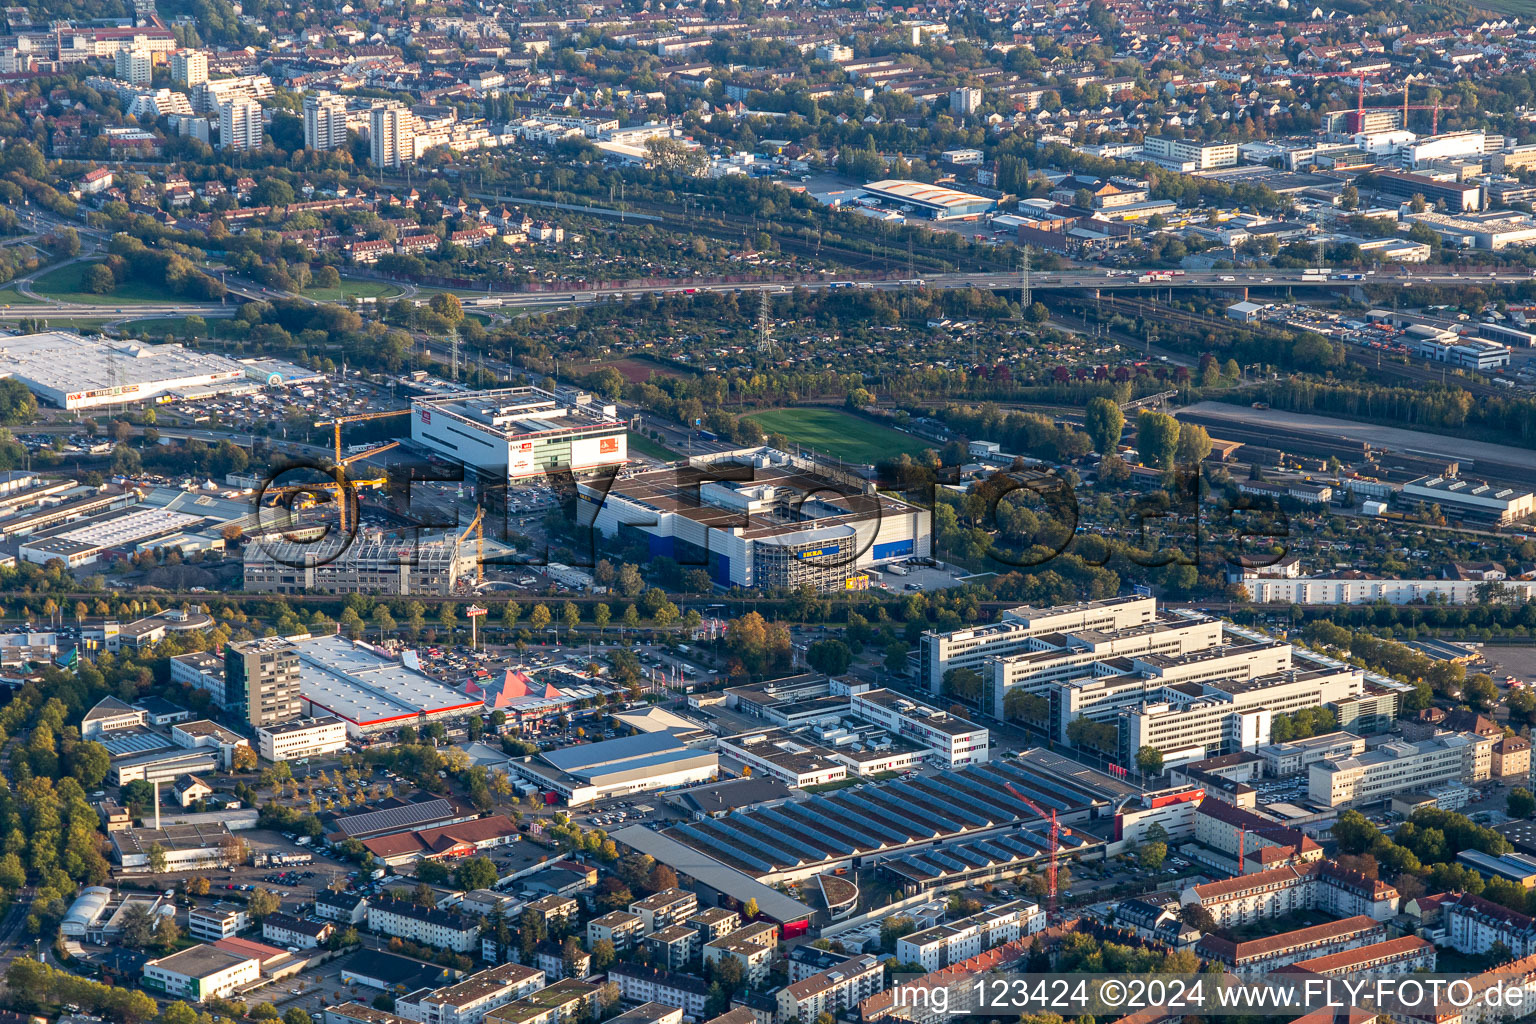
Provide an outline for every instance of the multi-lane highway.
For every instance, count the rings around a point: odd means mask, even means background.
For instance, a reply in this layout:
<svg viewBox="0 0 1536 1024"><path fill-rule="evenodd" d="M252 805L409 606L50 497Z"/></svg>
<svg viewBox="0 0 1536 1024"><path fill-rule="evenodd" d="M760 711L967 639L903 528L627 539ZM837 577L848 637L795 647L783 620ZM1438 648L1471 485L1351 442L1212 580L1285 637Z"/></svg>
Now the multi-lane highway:
<svg viewBox="0 0 1536 1024"><path fill-rule="evenodd" d="M1365 273L1344 281L1337 273L1324 277L1298 270L1240 271L1186 271L1150 282L1142 272L1082 268L1031 274L1028 283L1033 291L1085 290L1124 291L1211 289L1334 289L1373 284L1430 284L1453 285L1521 284L1536 280L1536 272L1526 269L1468 274L1450 267L1417 267ZM838 277L829 276L788 281L738 282L724 283L704 278L640 285L618 284L563 290L493 292L463 299L466 306L477 310L580 305L594 302L631 300L650 295L784 291L799 287L814 290L858 289L897 290L905 288L1015 290L1022 284L1017 274L979 273L930 275L920 279ZM174 303L120 306L111 302L91 303L49 301L0 309L0 320L58 317L144 318L195 315L206 317L232 316L237 303ZM240 290L259 298L275 298L242 281Z"/></svg>

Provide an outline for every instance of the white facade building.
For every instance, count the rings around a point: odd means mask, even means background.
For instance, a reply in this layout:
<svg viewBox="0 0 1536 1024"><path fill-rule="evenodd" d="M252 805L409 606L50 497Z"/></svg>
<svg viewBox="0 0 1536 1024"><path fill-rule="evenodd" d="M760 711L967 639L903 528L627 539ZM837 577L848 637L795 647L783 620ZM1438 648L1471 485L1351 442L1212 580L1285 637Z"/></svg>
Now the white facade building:
<svg viewBox="0 0 1536 1024"><path fill-rule="evenodd" d="M262 108L255 100L237 95L219 106L220 144L222 148L243 151L260 149L263 142Z"/></svg>
<svg viewBox="0 0 1536 1024"><path fill-rule="evenodd" d="M288 761L319 756L344 749L347 744L347 731L345 723L336 718L327 717L300 720L280 725L257 728L258 752L263 759L273 762Z"/></svg>
<svg viewBox="0 0 1536 1024"><path fill-rule="evenodd" d="M328 93L313 93L305 96L303 106L305 147L312 150L323 151L344 148L347 143L347 104L344 96Z"/></svg>

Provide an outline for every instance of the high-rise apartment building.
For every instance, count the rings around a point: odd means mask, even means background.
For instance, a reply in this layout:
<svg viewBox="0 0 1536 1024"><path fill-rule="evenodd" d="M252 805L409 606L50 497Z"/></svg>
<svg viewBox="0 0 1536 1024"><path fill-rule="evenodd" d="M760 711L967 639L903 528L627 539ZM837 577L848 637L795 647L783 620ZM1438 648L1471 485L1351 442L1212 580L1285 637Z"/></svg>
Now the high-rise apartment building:
<svg viewBox="0 0 1536 1024"><path fill-rule="evenodd" d="M314 93L305 96L303 107L305 147L312 150L326 151L345 147L347 139L347 118L345 97L328 93Z"/></svg>
<svg viewBox="0 0 1536 1024"><path fill-rule="evenodd" d="M370 119L370 152L372 165L381 169L397 169L404 163L413 161L415 156L415 116L406 105L397 101L385 101L372 108Z"/></svg>
<svg viewBox="0 0 1536 1024"><path fill-rule="evenodd" d="M172 80L175 85L190 89L208 81L208 57L205 51L193 50L178 50L171 54L171 64Z"/></svg>
<svg viewBox="0 0 1536 1024"><path fill-rule="evenodd" d="M262 108L255 100L237 95L219 106L220 143L222 148L243 151L261 148L263 140Z"/></svg>
<svg viewBox="0 0 1536 1024"><path fill-rule="evenodd" d="M225 651L225 708L234 712L253 729L292 721L300 717L302 707L300 696L301 663L297 646L285 638L273 636L244 642L227 644Z"/></svg>
<svg viewBox="0 0 1536 1024"><path fill-rule="evenodd" d="M135 49L125 48L117 51L115 55L115 73L117 78L135 85L151 85L153 76L152 52L146 49Z"/></svg>

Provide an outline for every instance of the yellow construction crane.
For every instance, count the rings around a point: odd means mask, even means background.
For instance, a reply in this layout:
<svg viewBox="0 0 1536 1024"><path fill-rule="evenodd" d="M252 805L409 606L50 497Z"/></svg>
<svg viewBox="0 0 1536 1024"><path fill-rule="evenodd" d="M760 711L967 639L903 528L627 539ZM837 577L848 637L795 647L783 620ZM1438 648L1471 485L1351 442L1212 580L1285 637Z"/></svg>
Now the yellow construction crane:
<svg viewBox="0 0 1536 1024"><path fill-rule="evenodd" d="M341 431L344 424L408 415L411 409L400 409L387 411L363 413L337 417L331 419L316 421L315 427L332 426L334 433L334 457L337 464L342 465Z"/></svg>
<svg viewBox="0 0 1536 1024"><path fill-rule="evenodd" d="M475 517L455 542L454 549L454 560L457 561L461 545L468 537L471 532L475 533L477 558L476 565L476 583L484 583L483 568L484 555L483 536L483 508L477 505Z"/></svg>
<svg viewBox="0 0 1536 1024"><path fill-rule="evenodd" d="M332 491L337 502L340 529L344 532L348 529L347 503L344 493L345 487L349 485L354 488L375 487L382 488L388 484L387 478L379 477L347 481L343 474L341 480L289 485L269 489L268 493L287 499L296 494L326 490ZM336 460L338 473L348 465L392 449L399 446L400 442L392 441L372 449Z"/></svg>

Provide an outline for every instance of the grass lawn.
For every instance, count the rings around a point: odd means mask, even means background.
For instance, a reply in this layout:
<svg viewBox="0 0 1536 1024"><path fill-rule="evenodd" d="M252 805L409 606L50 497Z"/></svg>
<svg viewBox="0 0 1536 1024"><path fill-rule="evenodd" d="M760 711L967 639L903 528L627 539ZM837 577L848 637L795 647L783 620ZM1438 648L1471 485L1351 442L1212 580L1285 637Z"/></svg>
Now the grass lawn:
<svg viewBox="0 0 1536 1024"><path fill-rule="evenodd" d="M187 317L170 317L166 318L151 318L126 321L119 326L126 333L139 331L152 338L169 336L179 340L185 339L187 332ZM230 321L220 318L211 318L206 321L206 329L199 337L220 337Z"/></svg>
<svg viewBox="0 0 1536 1024"><path fill-rule="evenodd" d="M342 302L348 297L369 298L390 298L401 294L401 289L393 284L369 280L357 280L343 278L338 288L326 288L312 287L303 291L305 296L319 301Z"/></svg>
<svg viewBox="0 0 1536 1024"><path fill-rule="evenodd" d="M675 461L681 457L678 453L672 451L651 438L633 432L628 435L628 445L631 451L666 462Z"/></svg>
<svg viewBox="0 0 1536 1024"><path fill-rule="evenodd" d="M0 289L0 306L35 305L40 304L38 300L22 294L14 287Z"/></svg>
<svg viewBox="0 0 1536 1024"><path fill-rule="evenodd" d="M919 439L839 410L827 408L788 408L752 413L747 416L766 432L782 434L792 441L851 462L869 464L903 453L915 455L932 446Z"/></svg>
<svg viewBox="0 0 1536 1024"><path fill-rule="evenodd" d="M79 262L57 268L38 277L33 285L33 291L60 301L104 305L160 304L175 300L163 287L135 281L120 283L112 293L103 295L88 292L84 285L84 275L95 263Z"/></svg>

